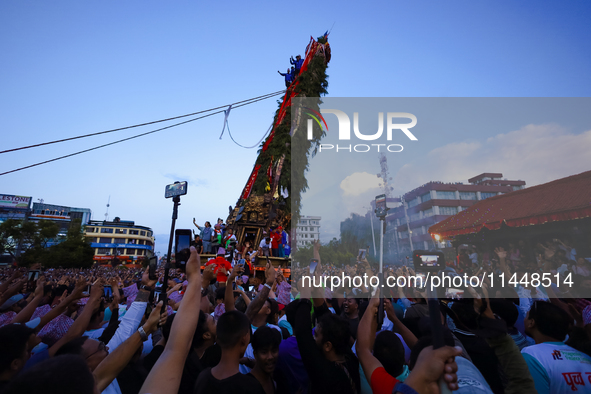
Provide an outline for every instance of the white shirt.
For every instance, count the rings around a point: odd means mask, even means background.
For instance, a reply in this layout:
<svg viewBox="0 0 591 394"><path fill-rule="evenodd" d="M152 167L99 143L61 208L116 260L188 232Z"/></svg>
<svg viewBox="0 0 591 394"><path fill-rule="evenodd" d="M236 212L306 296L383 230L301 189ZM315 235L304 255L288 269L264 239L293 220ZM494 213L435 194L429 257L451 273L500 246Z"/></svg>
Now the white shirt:
<svg viewBox="0 0 591 394"><path fill-rule="evenodd" d="M109 352L111 352L119 346L132 335L136 332L139 325L146 310L147 302L133 302L129 309L121 321L117 330L107 345L109 348ZM109 386L106 387L102 392L102 394L122 394L121 390L116 379L114 379Z"/></svg>

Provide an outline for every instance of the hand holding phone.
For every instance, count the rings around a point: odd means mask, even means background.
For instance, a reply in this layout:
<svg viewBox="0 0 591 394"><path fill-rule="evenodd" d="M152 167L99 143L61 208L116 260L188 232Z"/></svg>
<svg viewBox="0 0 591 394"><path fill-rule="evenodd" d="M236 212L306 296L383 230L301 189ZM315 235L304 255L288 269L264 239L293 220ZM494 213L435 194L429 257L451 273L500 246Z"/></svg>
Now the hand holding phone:
<svg viewBox="0 0 591 394"><path fill-rule="evenodd" d="M310 275L314 275L316 271L319 261L316 259L311 259L310 264Z"/></svg>

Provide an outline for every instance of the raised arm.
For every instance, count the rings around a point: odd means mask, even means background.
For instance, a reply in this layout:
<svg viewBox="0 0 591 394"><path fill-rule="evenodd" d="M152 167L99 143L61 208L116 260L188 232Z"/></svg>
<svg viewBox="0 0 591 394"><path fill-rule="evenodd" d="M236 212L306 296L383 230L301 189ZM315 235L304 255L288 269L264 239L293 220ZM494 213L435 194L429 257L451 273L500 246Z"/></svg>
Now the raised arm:
<svg viewBox="0 0 591 394"><path fill-rule="evenodd" d="M377 297L379 294L379 288L374 296L371 300L359 324L356 346L357 356L367 379L371 380L371 377L375 369L382 367L382 364L374 357L372 352L377 326L377 322L376 315L378 310L379 300Z"/></svg>
<svg viewBox="0 0 591 394"><path fill-rule="evenodd" d="M29 321L43 297L43 290L45 282L43 277L38 279L37 284L35 291L33 299L28 303L26 307L21 310L11 321L11 323L25 323Z"/></svg>
<svg viewBox="0 0 591 394"><path fill-rule="evenodd" d="M245 270L238 265L235 265L227 279L225 289L225 296L224 300L225 310L227 312L235 310L234 294L233 293L232 285L236 277L241 274Z"/></svg>
<svg viewBox="0 0 591 394"><path fill-rule="evenodd" d="M96 308L99 306L101 297L103 293L103 287L102 283L97 283L91 287L90 297L83 311L76 319L65 335L52 346L48 350L50 357L53 357L59 348L71 340L81 336L87 328L91 318Z"/></svg>
<svg viewBox="0 0 591 394"><path fill-rule="evenodd" d="M86 279L79 279L76 283L74 291L62 301L51 310L42 317L40 322L35 329L38 332L47 324L52 320L56 318L64 312L70 304L76 301L81 298L83 292L86 285Z"/></svg>
<svg viewBox="0 0 591 394"><path fill-rule="evenodd" d="M160 313L163 302L161 301L152 311L148 319L141 329L147 337L143 338L139 328L127 339L104 359L95 369L93 373L98 390L101 392L108 387L111 383L127 365L134 355L144 340L151 334L157 330L159 324L165 324L167 317L167 313Z"/></svg>
<svg viewBox="0 0 591 394"><path fill-rule="evenodd" d="M0 293L4 298L4 294L8 289L11 283L15 280L21 277L24 274L20 271L16 269L8 279L4 282L0 284Z"/></svg>
<svg viewBox="0 0 591 394"><path fill-rule="evenodd" d="M265 274L266 278L266 284L253 301L249 304L245 313L248 318L252 321L267 300L269 295L270 290L275 280L276 276L276 272L274 268L269 261L267 262Z"/></svg>
<svg viewBox="0 0 591 394"><path fill-rule="evenodd" d="M385 308L388 319L392 322L397 331L403 338L408 347L411 348L415 345L418 340L416 336L399 320L395 313L394 309L390 300L388 299L384 299L385 304Z"/></svg>
<svg viewBox="0 0 591 394"><path fill-rule="evenodd" d="M20 278L22 279L16 282L16 283L9 287L7 289L0 297L0 305L4 304L8 299L17 294L20 292L27 280L26 278Z"/></svg>
<svg viewBox="0 0 591 394"><path fill-rule="evenodd" d="M176 393L179 388L185 362L190 349L190 345L196 329L199 317L199 307L201 299L201 293L202 279L200 271L200 259L195 247L190 247L191 255L186 265L186 269L189 283L179 309L173 322L169 338L164 351L152 369L141 388L140 393L161 394Z"/></svg>

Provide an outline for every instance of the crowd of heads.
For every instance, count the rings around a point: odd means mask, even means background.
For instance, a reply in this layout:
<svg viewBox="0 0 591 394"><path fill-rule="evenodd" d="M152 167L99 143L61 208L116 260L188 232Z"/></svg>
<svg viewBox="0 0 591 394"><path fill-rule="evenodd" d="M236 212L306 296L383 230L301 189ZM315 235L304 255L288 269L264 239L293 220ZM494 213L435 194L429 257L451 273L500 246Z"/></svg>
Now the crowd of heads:
<svg viewBox="0 0 591 394"><path fill-rule="evenodd" d="M466 382L471 379L485 392L525 391L551 392L584 387L582 378L591 371L591 302L581 290L518 284L494 291L490 277L525 272L550 273L563 278L570 274L579 285L591 280L587 250L567 240L552 239L531 243L516 241L486 249L472 245L460 248L457 258L448 260L445 271L454 275L471 274L483 279L484 286L475 289L464 283L464 297L454 298L443 296L438 300L440 316L432 317L424 288L406 286L377 289L351 285L333 289L305 286L303 281L291 280L307 271L305 267L292 267L291 272L267 265L258 271L248 265L252 246L245 244L235 248L228 259L222 253L202 267L196 244L184 269L168 269L168 283L164 283L165 266L160 266L152 278L148 270L103 266L86 269L0 268L0 393L26 392L95 393L184 392L313 393L331 389L348 393L377 393L409 390L421 392L442 379L451 388L470 393ZM313 276L378 274L376 268L365 260L346 268L321 263ZM442 320L445 347L433 350L432 319ZM385 277L418 275L411 267L395 266L385 268ZM384 302L384 320L378 327L378 303ZM257 244L260 261L268 260L262 246ZM234 233L223 229L222 240ZM320 261L318 243L313 248ZM39 270L38 278L29 274ZM535 368L544 364L545 372Z"/></svg>

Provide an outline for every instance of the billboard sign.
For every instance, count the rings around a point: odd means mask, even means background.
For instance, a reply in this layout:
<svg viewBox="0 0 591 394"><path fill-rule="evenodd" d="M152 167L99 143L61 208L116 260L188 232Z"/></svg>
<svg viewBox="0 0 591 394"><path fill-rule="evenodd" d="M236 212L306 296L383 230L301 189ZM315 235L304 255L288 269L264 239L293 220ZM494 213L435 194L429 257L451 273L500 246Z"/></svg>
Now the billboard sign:
<svg viewBox="0 0 591 394"><path fill-rule="evenodd" d="M29 209L32 199L32 197L9 195L0 194L0 209L7 209L24 210Z"/></svg>

